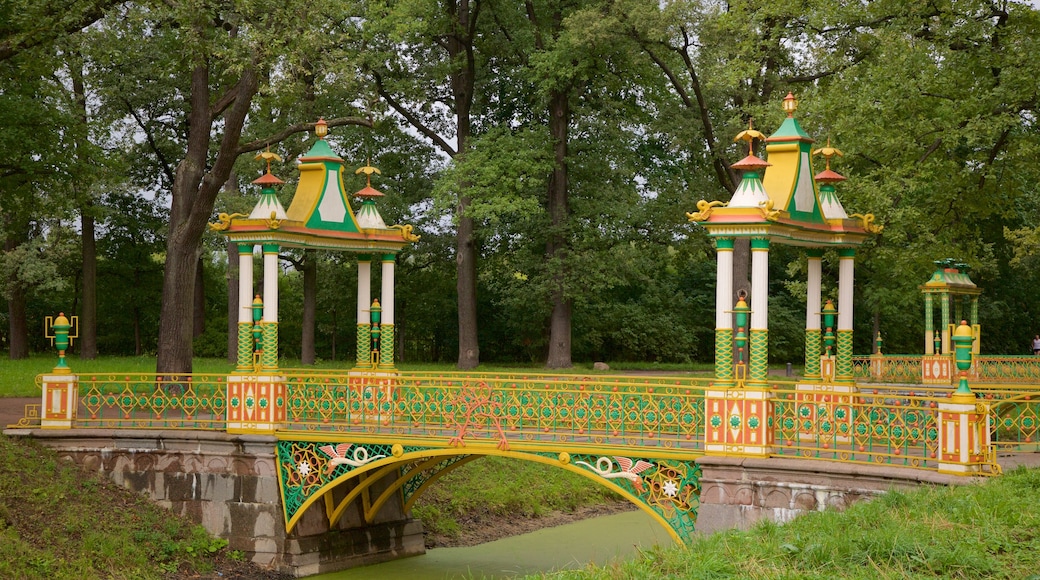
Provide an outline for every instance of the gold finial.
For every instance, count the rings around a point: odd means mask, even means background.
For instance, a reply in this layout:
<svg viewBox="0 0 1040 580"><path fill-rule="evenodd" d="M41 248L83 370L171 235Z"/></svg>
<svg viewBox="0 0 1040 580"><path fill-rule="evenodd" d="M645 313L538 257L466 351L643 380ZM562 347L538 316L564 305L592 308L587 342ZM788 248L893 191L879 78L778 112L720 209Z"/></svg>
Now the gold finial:
<svg viewBox="0 0 1040 580"><path fill-rule="evenodd" d="M765 134L753 129L752 120L749 119L748 125L748 129L742 131L735 136L734 141L744 140L748 142L749 150L748 155L753 155L753 143L754 139L762 140L766 138Z"/></svg>
<svg viewBox="0 0 1040 580"><path fill-rule="evenodd" d="M789 92L787 96L784 98L782 106L783 110L786 112L788 117L793 117L794 112L797 110L798 102L793 93Z"/></svg>
<svg viewBox="0 0 1040 580"><path fill-rule="evenodd" d="M315 133L319 139L324 139L328 132L328 125L323 117L319 117L319 120L315 124Z"/></svg>
<svg viewBox="0 0 1040 580"><path fill-rule="evenodd" d="M831 158L836 155L839 156L843 156L843 153L838 149L831 146L830 137L828 137L827 144L825 147L817 149L812 152L812 155L822 155L826 161L825 171L829 171Z"/></svg>
<svg viewBox="0 0 1040 580"><path fill-rule="evenodd" d="M278 155L270 151L270 147L269 144L266 150L257 154L254 159L258 160L262 159L266 161L266 172L271 174L271 164L272 160L281 162L282 158Z"/></svg>
<svg viewBox="0 0 1040 580"><path fill-rule="evenodd" d="M370 159L366 161L366 166L359 168L355 171L355 174L365 173L367 181L367 186L371 188L371 176L373 173L382 175L381 174L380 170L372 166L371 166Z"/></svg>

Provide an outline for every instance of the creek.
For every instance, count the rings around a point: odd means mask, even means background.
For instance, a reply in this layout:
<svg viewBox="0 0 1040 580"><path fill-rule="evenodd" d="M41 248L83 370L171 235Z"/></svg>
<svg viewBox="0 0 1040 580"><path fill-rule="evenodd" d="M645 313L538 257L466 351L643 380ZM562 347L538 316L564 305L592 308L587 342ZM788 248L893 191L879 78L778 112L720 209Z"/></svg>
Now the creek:
<svg viewBox="0 0 1040 580"><path fill-rule="evenodd" d="M309 580L434 580L462 578L469 579L502 579L557 570L584 568L589 562L602 565L618 560L636 556L639 549L646 549L654 545L670 546L673 541L664 528L640 510L601 516L468 547L430 549L425 555L310 577Z"/></svg>

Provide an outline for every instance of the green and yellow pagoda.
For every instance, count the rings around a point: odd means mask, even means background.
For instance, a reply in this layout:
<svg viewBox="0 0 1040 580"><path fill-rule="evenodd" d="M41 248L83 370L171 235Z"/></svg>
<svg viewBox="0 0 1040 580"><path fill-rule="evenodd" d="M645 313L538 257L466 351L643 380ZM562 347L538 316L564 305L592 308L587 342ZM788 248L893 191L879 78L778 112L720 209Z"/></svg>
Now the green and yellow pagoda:
<svg viewBox="0 0 1040 580"><path fill-rule="evenodd" d="M731 166L743 172L741 180L729 202L699 200L696 213L687 213L689 220L703 226L716 243L717 257L715 356L716 388L707 398L707 452L767 455L772 444L771 405L766 385L768 354L768 253L772 243L804 247L808 262L805 364L805 382L814 384L831 383L838 391L854 389L852 353L853 289L855 249L882 228L874 223L874 215L847 214L836 193L836 184L846 179L830 168L832 158L843 154L831 145L813 150L814 141L804 130L795 117L798 101L789 93L782 103L787 116L777 131L768 137L750 127L735 137L748 143L748 156ZM821 307L822 259L826 249L835 249L839 256L838 304ZM749 238L751 253L751 288L733 290L733 249L736 238ZM734 362L734 321L751 326L735 330L738 342L749 342L747 359ZM764 141L768 162L754 155L754 141ZM813 156L825 158L825 170L814 175ZM821 317L830 324L825 333L821 327Z"/></svg>

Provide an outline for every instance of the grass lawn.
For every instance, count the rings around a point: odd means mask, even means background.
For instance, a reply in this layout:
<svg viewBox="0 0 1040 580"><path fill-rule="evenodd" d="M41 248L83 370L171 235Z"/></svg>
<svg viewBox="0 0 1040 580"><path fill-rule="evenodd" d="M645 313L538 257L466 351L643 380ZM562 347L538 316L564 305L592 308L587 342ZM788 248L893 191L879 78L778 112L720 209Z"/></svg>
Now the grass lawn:
<svg viewBox="0 0 1040 580"><path fill-rule="evenodd" d="M843 512L829 511L804 515L784 525L763 523L746 532L724 532L696 539L688 548L654 548L635 559L611 565L549 575L553 579L770 579L837 579L841 580L916 579L1040 580L1040 469L1021 468L1001 477L990 479L981 484L952 487L923 487L907 492L891 492L871 501L857 503Z"/></svg>

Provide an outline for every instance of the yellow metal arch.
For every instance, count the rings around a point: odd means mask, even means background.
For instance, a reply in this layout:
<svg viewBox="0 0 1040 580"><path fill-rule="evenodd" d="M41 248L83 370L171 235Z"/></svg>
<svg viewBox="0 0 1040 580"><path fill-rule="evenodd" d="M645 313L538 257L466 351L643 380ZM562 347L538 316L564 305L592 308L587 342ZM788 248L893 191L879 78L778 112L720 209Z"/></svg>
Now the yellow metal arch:
<svg viewBox="0 0 1040 580"><path fill-rule="evenodd" d="M684 544L683 539L668 521L637 497L621 487L583 468L570 464L570 458L557 460L539 455L474 446L470 447L424 450L378 460L329 482L316 492L302 504L287 524L286 531L290 532L301 517L312 504L320 499L324 499L327 511L332 505L331 498L325 498L333 488L353 478L368 475L335 506L329 517L331 526L338 521L350 503L366 492L372 484L403 464L419 459L427 459L422 465L432 466L447 457L463 455L474 456L470 461L482 456L498 456L534 462L561 468L576 473L613 491L638 507L664 528L678 545ZM365 517L368 522L409 477L402 476L395 481L365 513ZM429 487L424 483L410 499L417 497ZM414 501L409 501L409 509ZM415 473L415 468L408 473Z"/></svg>

